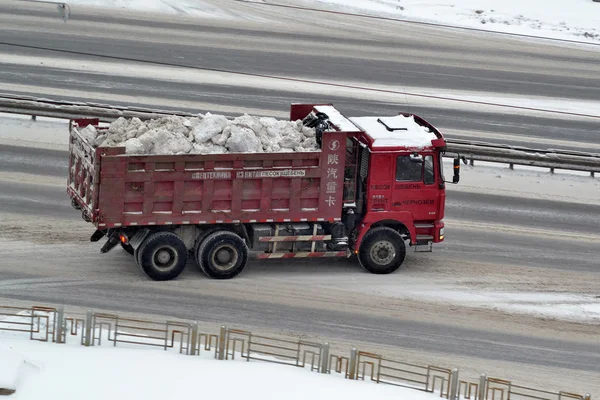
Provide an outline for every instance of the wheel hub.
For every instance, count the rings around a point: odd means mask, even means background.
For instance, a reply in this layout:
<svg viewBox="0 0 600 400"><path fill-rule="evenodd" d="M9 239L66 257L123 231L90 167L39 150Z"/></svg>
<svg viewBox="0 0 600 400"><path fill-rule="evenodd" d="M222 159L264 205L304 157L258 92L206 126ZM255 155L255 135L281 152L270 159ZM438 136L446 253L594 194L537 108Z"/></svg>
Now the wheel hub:
<svg viewBox="0 0 600 400"><path fill-rule="evenodd" d="M158 252L157 257L158 262L162 264L165 264L169 262L171 258L171 256L167 250L162 250Z"/></svg>
<svg viewBox="0 0 600 400"><path fill-rule="evenodd" d="M171 268L177 264L178 260L178 255L176 249L170 247L164 247L157 249L154 254L153 259L155 267L160 269L167 270Z"/></svg>
<svg viewBox="0 0 600 400"><path fill-rule="evenodd" d="M230 261L231 261L232 256L231 252L227 249L220 249L217 253L216 255L217 259L220 263L227 263Z"/></svg>
<svg viewBox="0 0 600 400"><path fill-rule="evenodd" d="M216 249L213 253L213 263L216 268L223 271L226 271L234 267L238 260L238 253L236 249L227 245L222 245Z"/></svg>
<svg viewBox="0 0 600 400"><path fill-rule="evenodd" d="M381 265L387 265L395 258L396 254L394 245L388 241L383 240L375 243L372 247L370 252L371 258L376 264Z"/></svg>

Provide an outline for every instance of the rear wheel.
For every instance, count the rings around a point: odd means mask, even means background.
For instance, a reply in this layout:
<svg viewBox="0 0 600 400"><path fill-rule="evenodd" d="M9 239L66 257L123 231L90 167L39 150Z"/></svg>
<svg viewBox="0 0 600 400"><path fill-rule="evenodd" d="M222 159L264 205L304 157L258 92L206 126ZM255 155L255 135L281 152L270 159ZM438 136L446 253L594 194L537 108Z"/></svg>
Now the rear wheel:
<svg viewBox="0 0 600 400"><path fill-rule="evenodd" d="M137 251L137 263L147 276L156 281L162 281L174 279L181 274L185 267L187 260L188 253L185 245L181 238L172 232L158 232L149 236L140 246Z"/></svg>
<svg viewBox="0 0 600 400"><path fill-rule="evenodd" d="M220 230L218 229L220 228L214 227L206 230L201 233L197 239L194 247L193 254L197 266L199 270L205 273L203 268L202 267L202 260L200 256L199 257L200 252L199 251L200 247L206 238L213 233Z"/></svg>
<svg viewBox="0 0 600 400"><path fill-rule="evenodd" d="M388 274L397 270L401 265L405 258L406 252L406 247L403 238L398 232L393 229L385 227L379 227L371 230L366 234L361 243L358 256L360 264L369 272L376 274Z"/></svg>
<svg viewBox="0 0 600 400"><path fill-rule="evenodd" d="M239 274L246 265L248 257L248 249L243 239L235 233L228 231L218 231L210 234L201 242L196 255L200 269L210 278L219 279L227 279L232 278Z"/></svg>

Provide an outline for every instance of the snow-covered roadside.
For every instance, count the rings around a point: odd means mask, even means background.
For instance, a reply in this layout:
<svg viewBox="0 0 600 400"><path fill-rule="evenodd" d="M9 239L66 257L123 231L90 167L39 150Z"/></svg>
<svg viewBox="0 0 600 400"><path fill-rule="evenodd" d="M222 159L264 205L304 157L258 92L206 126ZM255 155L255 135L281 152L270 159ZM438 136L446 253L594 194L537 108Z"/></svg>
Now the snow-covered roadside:
<svg viewBox="0 0 600 400"><path fill-rule="evenodd" d="M283 4L296 5L347 12L351 12L442 24L518 34L580 41L592 43L600 43L600 5L590 0L553 1L541 0L505 0L501 2L493 0L302 0L280 1ZM74 5L86 5L116 9L124 9L186 15L204 18L235 19L249 19L247 14L233 12L225 6L220 6L215 2L203 0L73 0L68 3Z"/></svg>
<svg viewBox="0 0 600 400"><path fill-rule="evenodd" d="M469 289L456 286L450 286L423 284L415 284L410 287L399 288L392 285L381 284L376 287L366 288L362 291L376 293L380 295L423 301L440 302L474 308L481 308L501 311L511 314L531 315L539 318L565 321L585 324L600 325L600 293L596 295L550 292L533 292L487 291L475 288Z"/></svg>
<svg viewBox="0 0 600 400"><path fill-rule="evenodd" d="M230 361L217 361L207 352L193 357L157 349L103 346L86 348L79 345L75 339L69 344L57 344L29 341L26 334L14 334L0 331L0 375L7 378L0 381L0 388L17 390L13 397L24 400L46 398L77 398L85 394L85 399L129 398L146 400L203 396L224 399L336 399L386 399L393 398L417 400L434 400L434 395L414 390L359 381L346 380L340 374L324 375L304 369L261 362Z"/></svg>
<svg viewBox="0 0 600 400"><path fill-rule="evenodd" d="M590 177L589 173L574 171L556 171L553 175L548 169L520 166L515 166L512 171L507 164L488 163L476 161L474 166L464 165L461 161L461 176L459 184L447 184L448 197L455 191L474 193L481 193L536 199L568 202L573 203L599 205L600 201L600 177ZM445 173L446 177L452 176L452 160L445 160Z"/></svg>
<svg viewBox="0 0 600 400"><path fill-rule="evenodd" d="M329 0L306 0L305 3L328 7L346 12L350 10L375 15L436 23L510 33L580 41L600 44L600 4L596 4L591 0L571 0L567 2L559 0L505 0L500 2L495 0Z"/></svg>

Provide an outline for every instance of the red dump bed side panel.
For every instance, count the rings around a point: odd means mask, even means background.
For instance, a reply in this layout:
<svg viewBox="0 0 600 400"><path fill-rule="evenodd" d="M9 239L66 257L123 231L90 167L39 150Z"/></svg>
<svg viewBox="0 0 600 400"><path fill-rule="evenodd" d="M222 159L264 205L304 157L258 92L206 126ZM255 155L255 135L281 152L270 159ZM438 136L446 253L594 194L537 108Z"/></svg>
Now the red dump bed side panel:
<svg viewBox="0 0 600 400"><path fill-rule="evenodd" d="M124 154L124 148L99 148L94 151L75 130L71 132L72 175L69 180L69 193L84 209L98 228L102 229L115 226L189 224L236 223L339 220L341 213L344 166L345 134L341 132L325 133L323 140L323 152L198 155L132 156ZM82 155L80 147L84 147L88 152Z"/></svg>

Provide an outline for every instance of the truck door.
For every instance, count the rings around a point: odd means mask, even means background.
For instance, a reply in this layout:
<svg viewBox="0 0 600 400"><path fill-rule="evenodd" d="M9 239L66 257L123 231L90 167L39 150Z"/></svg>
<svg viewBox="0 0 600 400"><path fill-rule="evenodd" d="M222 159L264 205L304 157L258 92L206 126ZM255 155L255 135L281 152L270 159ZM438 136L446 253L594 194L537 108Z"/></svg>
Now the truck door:
<svg viewBox="0 0 600 400"><path fill-rule="evenodd" d="M390 211L390 194L393 182L393 165L394 159L392 154L385 154L371 153L368 183L369 182L367 194L368 208L369 211Z"/></svg>
<svg viewBox="0 0 600 400"><path fill-rule="evenodd" d="M438 219L439 200L439 192L437 182L439 178L435 172L435 163L437 162L433 154L422 154L422 162L416 162L412 155L407 154L397 156L395 162L395 178L391 198L391 209L394 211L407 211L411 212L414 220L418 221L433 220Z"/></svg>

